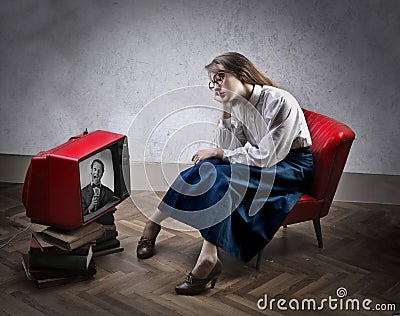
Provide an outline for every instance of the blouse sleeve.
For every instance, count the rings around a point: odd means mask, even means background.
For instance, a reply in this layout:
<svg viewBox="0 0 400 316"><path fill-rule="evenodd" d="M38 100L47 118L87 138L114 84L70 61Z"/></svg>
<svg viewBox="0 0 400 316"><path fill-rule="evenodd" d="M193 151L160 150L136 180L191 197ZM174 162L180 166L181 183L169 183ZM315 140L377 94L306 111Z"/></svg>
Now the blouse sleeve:
<svg viewBox="0 0 400 316"><path fill-rule="evenodd" d="M266 123L266 132L257 146L253 146L248 142L243 146L232 149L224 149L224 159L228 159L232 163L241 163L261 167L272 167L287 156L291 148L293 142L299 133L298 127L300 123L299 110L301 110L299 106L290 105L283 96L268 101L267 110L263 112L263 117Z"/></svg>
<svg viewBox="0 0 400 316"><path fill-rule="evenodd" d="M243 130L243 126L239 121L232 117L224 120L220 119L217 128L214 142L217 147L228 150L233 150L239 147L245 146L246 139Z"/></svg>

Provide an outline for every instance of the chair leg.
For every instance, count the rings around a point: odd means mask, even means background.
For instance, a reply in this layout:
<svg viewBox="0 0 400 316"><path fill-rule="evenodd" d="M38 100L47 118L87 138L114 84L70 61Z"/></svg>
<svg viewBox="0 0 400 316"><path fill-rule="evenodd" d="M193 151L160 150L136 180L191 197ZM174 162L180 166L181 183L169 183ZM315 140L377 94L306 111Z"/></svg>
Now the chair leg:
<svg viewBox="0 0 400 316"><path fill-rule="evenodd" d="M319 248L323 248L323 244L322 235L321 229L320 218L318 218L313 220L314 227L317 238Z"/></svg>
<svg viewBox="0 0 400 316"><path fill-rule="evenodd" d="M261 259L263 251L263 249L261 249L258 253L257 257L256 266L256 270L259 270Z"/></svg>

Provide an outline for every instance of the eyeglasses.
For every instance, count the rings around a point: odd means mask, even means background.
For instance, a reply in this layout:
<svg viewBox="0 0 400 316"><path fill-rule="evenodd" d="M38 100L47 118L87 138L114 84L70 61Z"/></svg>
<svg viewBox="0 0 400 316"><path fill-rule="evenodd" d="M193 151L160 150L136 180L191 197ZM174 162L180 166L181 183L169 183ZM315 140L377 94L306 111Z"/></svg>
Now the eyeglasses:
<svg viewBox="0 0 400 316"><path fill-rule="evenodd" d="M222 84L225 78L225 73L227 72L219 72L215 74L212 79L209 83L209 89L212 90L215 88L215 84L223 85Z"/></svg>

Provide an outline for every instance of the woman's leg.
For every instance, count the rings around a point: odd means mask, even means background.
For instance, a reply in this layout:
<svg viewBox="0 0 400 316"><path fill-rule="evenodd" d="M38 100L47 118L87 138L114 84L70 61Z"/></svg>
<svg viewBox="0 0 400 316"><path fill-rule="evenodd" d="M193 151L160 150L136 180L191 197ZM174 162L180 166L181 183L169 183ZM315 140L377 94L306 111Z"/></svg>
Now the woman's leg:
<svg viewBox="0 0 400 316"><path fill-rule="evenodd" d="M137 257L141 259L145 259L149 258L153 256L155 251L155 245L156 239L159 233L161 228L160 224L167 216L157 209L152 215L146 223L141 237L138 243L137 250Z"/></svg>
<svg viewBox="0 0 400 316"><path fill-rule="evenodd" d="M145 225L142 235L148 238L153 238L155 234L158 230L158 228L162 221L168 217L163 213L159 210L157 209L149 218Z"/></svg>
<svg viewBox="0 0 400 316"><path fill-rule="evenodd" d="M182 295L192 295L199 294L204 291L207 287L207 286L211 281L211 288L213 288L216 282L218 277L222 271L222 263L218 260L217 251L217 247L209 241L205 240L204 239L202 248L199 256L194 268L193 268L192 272L187 275L185 282L178 284L175 288L176 293Z"/></svg>
<svg viewBox="0 0 400 316"><path fill-rule="evenodd" d="M216 264L218 259L217 248L215 245L208 241L204 239L201 251L196 263L192 271L192 274L196 277L202 279L207 278L210 273Z"/></svg>

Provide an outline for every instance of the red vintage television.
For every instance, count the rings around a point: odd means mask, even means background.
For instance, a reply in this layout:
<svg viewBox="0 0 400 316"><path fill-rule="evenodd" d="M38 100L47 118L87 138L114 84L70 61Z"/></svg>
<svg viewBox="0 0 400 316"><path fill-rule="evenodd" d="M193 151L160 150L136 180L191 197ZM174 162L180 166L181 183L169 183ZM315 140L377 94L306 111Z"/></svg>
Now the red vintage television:
<svg viewBox="0 0 400 316"><path fill-rule="evenodd" d="M30 218L31 222L45 225L64 230L71 230L86 225L112 210L130 194L129 154L127 136L120 134L99 130L91 133L85 132L81 135L73 137L63 144L47 151L41 152L32 158L25 179L22 200L26 210L26 215ZM95 188L94 182L100 182L99 189ZM94 198L95 203L90 204ZM98 169L102 169L101 175Z"/></svg>

